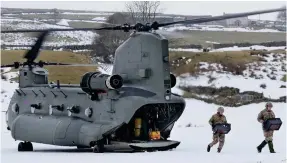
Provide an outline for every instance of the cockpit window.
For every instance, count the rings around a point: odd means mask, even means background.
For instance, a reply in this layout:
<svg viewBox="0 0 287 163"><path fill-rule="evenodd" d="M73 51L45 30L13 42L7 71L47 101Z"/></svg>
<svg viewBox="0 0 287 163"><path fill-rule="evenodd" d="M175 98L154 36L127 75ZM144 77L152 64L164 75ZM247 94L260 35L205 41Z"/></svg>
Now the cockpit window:
<svg viewBox="0 0 287 163"><path fill-rule="evenodd" d="M43 75L36 75L35 73L34 82L36 84L48 84L47 76Z"/></svg>

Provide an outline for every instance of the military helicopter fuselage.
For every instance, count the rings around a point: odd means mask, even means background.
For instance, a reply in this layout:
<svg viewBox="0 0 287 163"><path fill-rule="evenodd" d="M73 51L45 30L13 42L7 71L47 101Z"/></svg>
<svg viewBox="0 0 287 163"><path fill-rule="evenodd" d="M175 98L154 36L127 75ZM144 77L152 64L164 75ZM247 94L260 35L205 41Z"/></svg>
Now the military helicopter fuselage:
<svg viewBox="0 0 287 163"><path fill-rule="evenodd" d="M38 66L31 67L27 66L21 67L19 73L19 87L15 92L11 100L7 113L7 123L8 127L11 131L12 137L17 140L64 146L75 146L92 147L96 145L101 141L108 145L114 141L131 143L137 140L146 142L150 141L149 135L150 131L158 130L161 135L161 140L167 140L175 122L181 115L185 107L185 102L183 98L175 94L171 93L171 89L176 83L175 78L170 72L169 63L168 40L159 34L147 32L135 32L116 50L113 70L111 75L105 74L98 72L91 72L84 74L80 85L60 84L48 84L48 70ZM140 128L136 128L136 118L141 120ZM177 146L179 142L174 142L173 145ZM140 131L135 132L136 129Z"/></svg>

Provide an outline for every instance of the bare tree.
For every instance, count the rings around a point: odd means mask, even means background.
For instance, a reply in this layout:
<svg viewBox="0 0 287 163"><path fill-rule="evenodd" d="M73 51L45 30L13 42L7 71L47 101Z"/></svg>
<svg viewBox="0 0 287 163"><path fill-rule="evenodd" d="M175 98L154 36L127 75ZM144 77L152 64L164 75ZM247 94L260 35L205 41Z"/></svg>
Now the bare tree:
<svg viewBox="0 0 287 163"><path fill-rule="evenodd" d="M121 31L102 30L97 32L100 36L96 38L93 43L94 45L91 55L99 60L100 60L106 63L111 63L116 49L122 43L128 38L129 34L129 33L122 31ZM121 24L130 23L130 19L131 20L127 14L119 13L115 13L108 18L106 22L107 24L102 25L102 27L109 26L111 26L111 24L117 24L115 25Z"/></svg>
<svg viewBox="0 0 287 163"><path fill-rule="evenodd" d="M51 20L52 18L54 22L53 22L55 25L60 18L60 11L56 8L55 8L51 10L53 14L51 14Z"/></svg>
<svg viewBox="0 0 287 163"><path fill-rule="evenodd" d="M154 21L157 13L159 10L160 2L158 1L134 1L136 2L132 2L126 3L126 8L127 12L123 13L116 13L110 16L106 22L110 24L101 25L104 26L110 26L115 24L118 25L127 23L130 24L134 24L138 22L145 24L146 23ZM90 56L95 57L96 61L101 61L107 63L111 63L113 60L114 55L116 50L119 46L121 44L128 38L129 34L128 32L118 31L102 30L104 31L98 31L99 37L96 38L93 43L94 45Z"/></svg>
<svg viewBox="0 0 287 163"><path fill-rule="evenodd" d="M150 23L155 20L156 15L159 10L160 2L161 1L134 1L126 3L126 9L129 14L131 17L134 23L136 22L145 23Z"/></svg>
<svg viewBox="0 0 287 163"><path fill-rule="evenodd" d="M286 10L279 12L277 16L277 20L283 22L287 23L286 22ZM286 6L285 5L285 7L286 7Z"/></svg>

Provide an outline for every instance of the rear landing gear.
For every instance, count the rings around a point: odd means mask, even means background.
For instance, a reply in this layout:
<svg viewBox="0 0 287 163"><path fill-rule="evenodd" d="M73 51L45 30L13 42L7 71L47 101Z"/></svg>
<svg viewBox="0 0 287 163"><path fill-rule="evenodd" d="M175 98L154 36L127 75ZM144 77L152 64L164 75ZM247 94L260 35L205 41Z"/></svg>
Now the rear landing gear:
<svg viewBox="0 0 287 163"><path fill-rule="evenodd" d="M104 144L103 140L98 141L97 143L93 148L93 152L96 153L104 153Z"/></svg>
<svg viewBox="0 0 287 163"><path fill-rule="evenodd" d="M18 151L33 151L33 146L31 142L20 142L18 145Z"/></svg>
<svg viewBox="0 0 287 163"><path fill-rule="evenodd" d="M91 147L85 146L77 146L77 149L86 149Z"/></svg>
<svg viewBox="0 0 287 163"><path fill-rule="evenodd" d="M104 153L104 146L102 145L95 145L93 149L93 152L96 153Z"/></svg>

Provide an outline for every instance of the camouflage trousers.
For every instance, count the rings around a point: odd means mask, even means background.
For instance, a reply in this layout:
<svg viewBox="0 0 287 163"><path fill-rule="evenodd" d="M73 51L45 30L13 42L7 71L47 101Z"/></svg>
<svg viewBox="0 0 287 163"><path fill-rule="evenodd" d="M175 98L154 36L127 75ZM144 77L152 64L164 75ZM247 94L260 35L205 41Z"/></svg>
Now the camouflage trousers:
<svg viewBox="0 0 287 163"><path fill-rule="evenodd" d="M225 141L225 134L220 134L216 133L218 134L213 134L213 141L209 144L210 146L211 147L216 144L218 143L219 140L219 144L218 148L221 149L222 149L223 146Z"/></svg>
<svg viewBox="0 0 287 163"><path fill-rule="evenodd" d="M266 142L274 140L273 139L273 132L275 131L271 130L273 131L263 131L265 139Z"/></svg>

